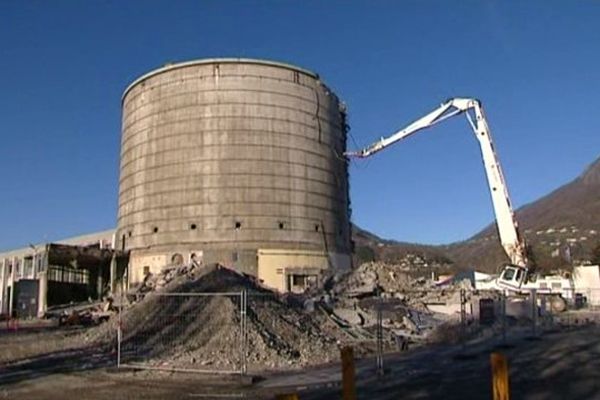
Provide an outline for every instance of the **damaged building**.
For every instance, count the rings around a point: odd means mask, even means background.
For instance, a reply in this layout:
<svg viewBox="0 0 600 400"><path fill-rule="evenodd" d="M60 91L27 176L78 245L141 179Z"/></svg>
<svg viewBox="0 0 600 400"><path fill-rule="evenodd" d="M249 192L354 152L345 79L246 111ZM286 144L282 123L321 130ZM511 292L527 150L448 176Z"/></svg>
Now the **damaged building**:
<svg viewBox="0 0 600 400"><path fill-rule="evenodd" d="M0 314L20 317L31 317L44 315L49 307L67 303L101 299L116 290L116 285L126 279L127 254L113 250L112 241L114 230L103 231L57 242L31 245L26 248L0 253Z"/></svg>

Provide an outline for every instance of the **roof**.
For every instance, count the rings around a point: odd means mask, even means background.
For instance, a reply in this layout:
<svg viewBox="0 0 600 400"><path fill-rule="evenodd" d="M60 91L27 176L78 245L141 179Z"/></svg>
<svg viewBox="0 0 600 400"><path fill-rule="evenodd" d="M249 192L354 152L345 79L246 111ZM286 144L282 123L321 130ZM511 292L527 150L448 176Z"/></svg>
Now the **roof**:
<svg viewBox="0 0 600 400"><path fill-rule="evenodd" d="M221 64L226 63L253 64L272 66L289 69L295 71L301 72L314 78L317 79L319 78L318 74L314 72L291 64L263 59L241 58L209 58L205 59L200 59L183 62L168 64L160 68L151 71L139 77L128 86L123 93L121 101L123 101L128 92L135 86L141 82L153 76L175 69L198 65L213 64L217 63Z"/></svg>
<svg viewBox="0 0 600 400"><path fill-rule="evenodd" d="M52 243L72 245L82 245L95 242L102 240L112 240L112 237L116 230L114 229L111 229L87 234L51 242L34 244L26 247L0 252L0 260L6 258L19 257L33 253L34 249L40 249L45 247L47 243Z"/></svg>

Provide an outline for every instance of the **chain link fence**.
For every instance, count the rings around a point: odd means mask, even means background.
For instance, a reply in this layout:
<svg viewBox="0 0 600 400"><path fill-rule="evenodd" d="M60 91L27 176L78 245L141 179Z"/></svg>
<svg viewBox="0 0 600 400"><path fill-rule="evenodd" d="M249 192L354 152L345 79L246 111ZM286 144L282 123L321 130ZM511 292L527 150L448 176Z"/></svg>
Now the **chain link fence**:
<svg viewBox="0 0 600 400"><path fill-rule="evenodd" d="M600 299L600 289L579 290L570 297L564 296L569 312L556 312L554 296L533 291L521 296L511 296L496 290L442 289L419 289L390 294L386 293L355 300L351 315L342 313L330 299L285 295L264 291L165 293L158 291L149 293L133 307L119 310L117 361L119 367L208 373L241 374L264 370L280 370L293 367L339 361L339 346L352 345L358 357L375 356L377 372L383 373L385 355L432 343L462 346L465 351L483 341L491 341L500 346L510 346L510 342L519 338L537 339L550 332L600 319L596 299Z"/></svg>
<svg viewBox="0 0 600 400"><path fill-rule="evenodd" d="M117 363L119 367L128 367L143 369L232 374L242 374L246 372L245 348L246 344L246 291L236 292L206 293L170 293L152 292L143 302L138 299L134 313L120 308L117 338Z"/></svg>

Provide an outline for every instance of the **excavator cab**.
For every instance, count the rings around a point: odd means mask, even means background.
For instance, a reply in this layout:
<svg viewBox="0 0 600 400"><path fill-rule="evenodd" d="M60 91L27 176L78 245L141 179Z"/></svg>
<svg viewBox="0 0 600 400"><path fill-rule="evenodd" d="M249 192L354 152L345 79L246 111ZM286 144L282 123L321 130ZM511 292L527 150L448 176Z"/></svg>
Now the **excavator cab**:
<svg viewBox="0 0 600 400"><path fill-rule="evenodd" d="M503 288L511 290L520 289L525 282L527 278L527 274L528 270L524 267L511 264L506 264L503 268L501 273L497 280L498 285Z"/></svg>

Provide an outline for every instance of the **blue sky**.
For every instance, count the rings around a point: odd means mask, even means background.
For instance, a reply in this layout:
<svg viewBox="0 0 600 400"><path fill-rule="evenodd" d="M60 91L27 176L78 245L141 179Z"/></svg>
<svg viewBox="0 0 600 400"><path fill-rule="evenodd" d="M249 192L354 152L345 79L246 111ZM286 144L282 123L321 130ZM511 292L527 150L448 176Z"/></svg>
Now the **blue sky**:
<svg viewBox="0 0 600 400"><path fill-rule="evenodd" d="M348 105L352 137L360 147L389 134L434 108L451 96L478 96L484 103L514 203L518 206L530 202L572 179L600 155L599 112L600 74L600 2L586 1L227 1L22 1L0 0L0 180L2 187L0 206L0 250L113 227L116 219L121 93L134 78L168 62L219 56L265 58L289 62L317 71ZM444 243L467 238L492 221L493 215L476 141L463 117L455 119L410 138L368 160L352 164L351 189L354 222L380 235L405 241Z"/></svg>

